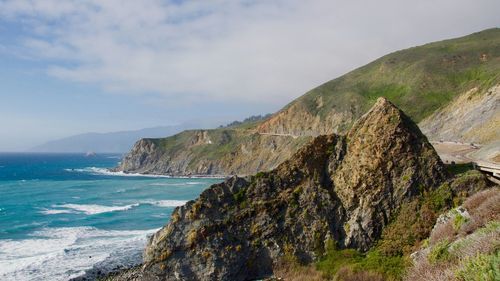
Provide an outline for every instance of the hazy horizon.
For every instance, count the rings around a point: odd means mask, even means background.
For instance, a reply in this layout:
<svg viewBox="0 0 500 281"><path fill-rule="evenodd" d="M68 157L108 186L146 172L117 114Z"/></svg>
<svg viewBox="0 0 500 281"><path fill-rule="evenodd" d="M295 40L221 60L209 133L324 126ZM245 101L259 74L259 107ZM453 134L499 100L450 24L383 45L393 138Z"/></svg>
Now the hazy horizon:
<svg viewBox="0 0 500 281"><path fill-rule="evenodd" d="M319 0L314 3L294 0L256 1L178 1L149 0L140 2L100 1L19 0L15 1L0 1L0 62L0 151L21 151L50 140L88 132L112 132L178 124L191 120L240 120L252 115L274 112L310 89L390 52L431 42L457 37L500 26L500 2L491 0L473 1L382 1L363 3Z"/></svg>

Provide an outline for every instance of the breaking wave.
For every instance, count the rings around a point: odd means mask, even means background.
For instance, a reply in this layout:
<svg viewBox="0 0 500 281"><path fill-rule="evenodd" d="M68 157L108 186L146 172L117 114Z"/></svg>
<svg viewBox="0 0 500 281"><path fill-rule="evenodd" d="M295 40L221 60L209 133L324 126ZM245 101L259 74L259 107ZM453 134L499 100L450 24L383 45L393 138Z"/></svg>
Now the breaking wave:
<svg viewBox="0 0 500 281"><path fill-rule="evenodd" d="M138 173L127 173L120 171L116 172L105 168L91 167L85 167L87 168L79 169L63 169L68 172L73 172L88 173L94 175L118 176L135 177L141 177L160 178L171 178L171 176L163 175L142 174Z"/></svg>
<svg viewBox="0 0 500 281"><path fill-rule="evenodd" d="M157 229L143 230L102 230L91 227L64 227L62 228L46 228L32 233L28 239L16 240L0 240L0 280L66 280L79 276L99 263L105 268L107 263L115 266L129 266L139 263L142 257L141 253L145 245L148 235L154 233Z"/></svg>
<svg viewBox="0 0 500 281"><path fill-rule="evenodd" d="M112 212L122 211L126 211L139 206L142 204L148 205L152 205L160 207L175 207L184 205L188 201L182 200L145 200L138 203L116 206L108 206L93 204L59 204L50 206L54 209L43 209L39 212L46 215L67 214L80 214L93 215Z"/></svg>

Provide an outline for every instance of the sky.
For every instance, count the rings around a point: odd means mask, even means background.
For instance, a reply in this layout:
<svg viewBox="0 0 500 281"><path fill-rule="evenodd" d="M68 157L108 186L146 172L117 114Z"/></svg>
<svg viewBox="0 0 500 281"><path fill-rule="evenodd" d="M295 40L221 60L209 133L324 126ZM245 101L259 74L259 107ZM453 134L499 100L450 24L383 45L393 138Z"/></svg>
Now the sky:
<svg viewBox="0 0 500 281"><path fill-rule="evenodd" d="M177 124L188 121L213 120L225 123L253 115L274 112L311 89L390 52L434 41L462 36L485 29L500 26L500 1L496 0L411 0L346 1L334 0L201 0L197 1L167 0L124 1L120 0L0 0L0 151L21 151L46 141L85 132L107 132Z"/></svg>

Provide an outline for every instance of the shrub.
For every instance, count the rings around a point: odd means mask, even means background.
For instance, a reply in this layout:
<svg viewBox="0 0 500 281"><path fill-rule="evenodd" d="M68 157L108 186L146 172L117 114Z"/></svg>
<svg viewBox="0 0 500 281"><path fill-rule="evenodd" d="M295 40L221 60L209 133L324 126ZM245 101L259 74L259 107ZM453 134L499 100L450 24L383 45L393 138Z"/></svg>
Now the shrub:
<svg viewBox="0 0 500 281"><path fill-rule="evenodd" d="M333 277L337 280L372 280L370 279L354 279L357 278L363 278L368 276L383 277L381 276L388 277L392 279L400 279L404 272L406 264L404 258L401 256L389 256L385 255L376 249L371 250L365 254L363 254L353 249L344 249L340 250L330 246L327 250L326 254L322 260L317 263L317 269L325 273L326 276Z"/></svg>
<svg viewBox="0 0 500 281"><path fill-rule="evenodd" d="M333 249L328 249L326 254L323 259L320 260L317 264L317 269L323 272L328 276L332 277L335 276L338 271L341 267L354 265L362 260L363 256L357 251L353 249L345 249L341 250Z"/></svg>
<svg viewBox="0 0 500 281"><path fill-rule="evenodd" d="M239 191L234 194L233 195L234 200L239 203L241 203L245 201L246 197L246 190L245 188L241 188Z"/></svg>
<svg viewBox="0 0 500 281"><path fill-rule="evenodd" d="M255 179L264 178L265 178L267 173L265 172L259 172L255 174L254 177Z"/></svg>
<svg viewBox="0 0 500 281"><path fill-rule="evenodd" d="M464 281L493 281L500 280L500 251L496 251L496 253L488 255L481 254L474 257L466 260L465 262L456 273L457 279Z"/></svg>
<svg viewBox="0 0 500 281"><path fill-rule="evenodd" d="M454 243L450 248L451 254L459 260L463 260L477 255L478 254L489 254L494 252L499 249L500 228L498 223L492 222L486 226L477 230L473 235L470 235Z"/></svg>
<svg viewBox="0 0 500 281"><path fill-rule="evenodd" d="M478 233L487 234L489 234L495 232L500 232L500 221L492 221L488 223L484 226L484 227L478 230Z"/></svg>
<svg viewBox="0 0 500 281"><path fill-rule="evenodd" d="M457 176L451 183L451 188L457 193L463 193L462 197L466 197L468 195L487 188L487 181L482 173L476 170L471 170Z"/></svg>
<svg viewBox="0 0 500 281"><path fill-rule="evenodd" d="M436 227L432 232L430 238L430 244L433 245L445 240L450 241L454 239L455 233L456 233L454 228L450 222L446 222L448 223L441 224L437 226Z"/></svg>
<svg viewBox="0 0 500 281"><path fill-rule="evenodd" d="M475 194L471 196L464 202L463 207L472 212L476 209L485 201L489 198L495 195L498 191L493 188L489 189L478 192Z"/></svg>
<svg viewBox="0 0 500 281"><path fill-rule="evenodd" d="M462 227L464 224L468 222L468 218L465 217L458 213L457 213L454 218L453 221L453 226L456 231L459 231Z"/></svg>
<svg viewBox="0 0 500 281"><path fill-rule="evenodd" d="M464 202L463 206L468 210L471 215L470 221L466 226L464 230L465 232L470 233L483 226L487 223L491 221L498 221L500 218L500 204L497 202L500 202L500 192L498 188L491 188L476 194L472 196Z"/></svg>
<svg viewBox="0 0 500 281"><path fill-rule="evenodd" d="M444 183L443 185L425 195L424 204L429 205L434 211L438 212L450 206L453 202L453 196L450 185L448 183Z"/></svg>
<svg viewBox="0 0 500 281"><path fill-rule="evenodd" d="M379 242L378 247L385 255L402 255L405 253L411 252L411 246L416 242L415 232L411 230L416 226L418 219L418 213L419 207L417 201L412 201L412 202L404 204L395 218L383 231L382 238Z"/></svg>
<svg viewBox="0 0 500 281"><path fill-rule="evenodd" d="M375 249L368 252L364 258L357 264L356 269L361 270L361 269L379 273L384 274L384 275L395 279L399 279L404 273L406 265L405 259L401 256L386 256L376 249Z"/></svg>
<svg viewBox="0 0 500 281"><path fill-rule="evenodd" d="M431 250L429 254L428 259L430 263L436 263L448 260L450 257L449 248L450 244L447 240L443 240L439 242L431 249Z"/></svg>

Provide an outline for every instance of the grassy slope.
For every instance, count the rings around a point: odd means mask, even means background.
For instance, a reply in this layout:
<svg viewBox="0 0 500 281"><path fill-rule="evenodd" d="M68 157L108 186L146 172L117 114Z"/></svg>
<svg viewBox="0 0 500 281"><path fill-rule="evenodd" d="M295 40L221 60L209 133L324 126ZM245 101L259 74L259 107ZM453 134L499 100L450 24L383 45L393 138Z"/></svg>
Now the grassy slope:
<svg viewBox="0 0 500 281"><path fill-rule="evenodd" d="M395 52L318 87L287 105L284 110L294 105L300 110L304 110L314 115L319 115L322 119L333 110L338 111L353 111L355 116L360 116L370 108L378 97L385 96L418 122L439 108L445 105L457 95L474 86L478 86L484 89L493 84L500 83L500 28L487 30L457 39L446 40ZM205 145L189 148L194 160L191 166L195 166L200 159L221 160L238 150L240 146L256 135L250 136L256 127L267 120L246 123L228 128L209 130L211 138L216 139L213 145ZM186 144L196 131L186 131L171 137L155 140L166 154L175 157L180 151L188 149ZM320 96L324 105L318 108L317 103ZM216 140L225 137L230 136L227 142ZM486 62L480 59L482 54L486 55ZM289 122L298 122L302 121L293 119ZM347 122L346 129L352 120ZM304 143L297 140L297 144Z"/></svg>
<svg viewBox="0 0 500 281"><path fill-rule="evenodd" d="M247 130L247 126L254 124L254 122L250 122L239 125L238 128L221 128L209 130L188 130L167 138L150 139L161 149L164 155L168 155L173 158L179 158L191 156L188 168L194 170L205 160L216 162L228 162L228 164L242 165L240 173L249 173L244 169L254 169L248 168L245 161L253 161L257 162L259 159L254 159L259 155L259 151L252 150L252 145L258 144L262 140L265 144L265 139L270 137L257 134L251 130ZM296 150L309 141L310 137L302 137L295 139L289 138L281 144L290 152ZM212 143L204 143L192 145L193 140L204 131ZM240 157L242 144L246 146L253 152L251 156ZM256 148L265 151L265 148ZM266 170L270 167L264 166ZM282 155L287 155L285 151ZM260 159L261 160L269 160L267 159Z"/></svg>
<svg viewBox="0 0 500 281"><path fill-rule="evenodd" d="M495 28L472 34L464 37L432 43L399 51L392 53L336 79L330 81L310 91L285 107L285 109L293 105L297 105L311 113L323 117L333 108L338 111L350 111L354 105L359 105L361 113L365 112L375 101L379 96L384 96L390 100L409 115L412 119L418 122L439 108L443 106L456 96L471 87L478 86L484 89L493 84L500 82L500 28ZM323 100L324 106L317 108L317 101L320 96ZM482 54L486 54L486 61L481 60Z"/></svg>

